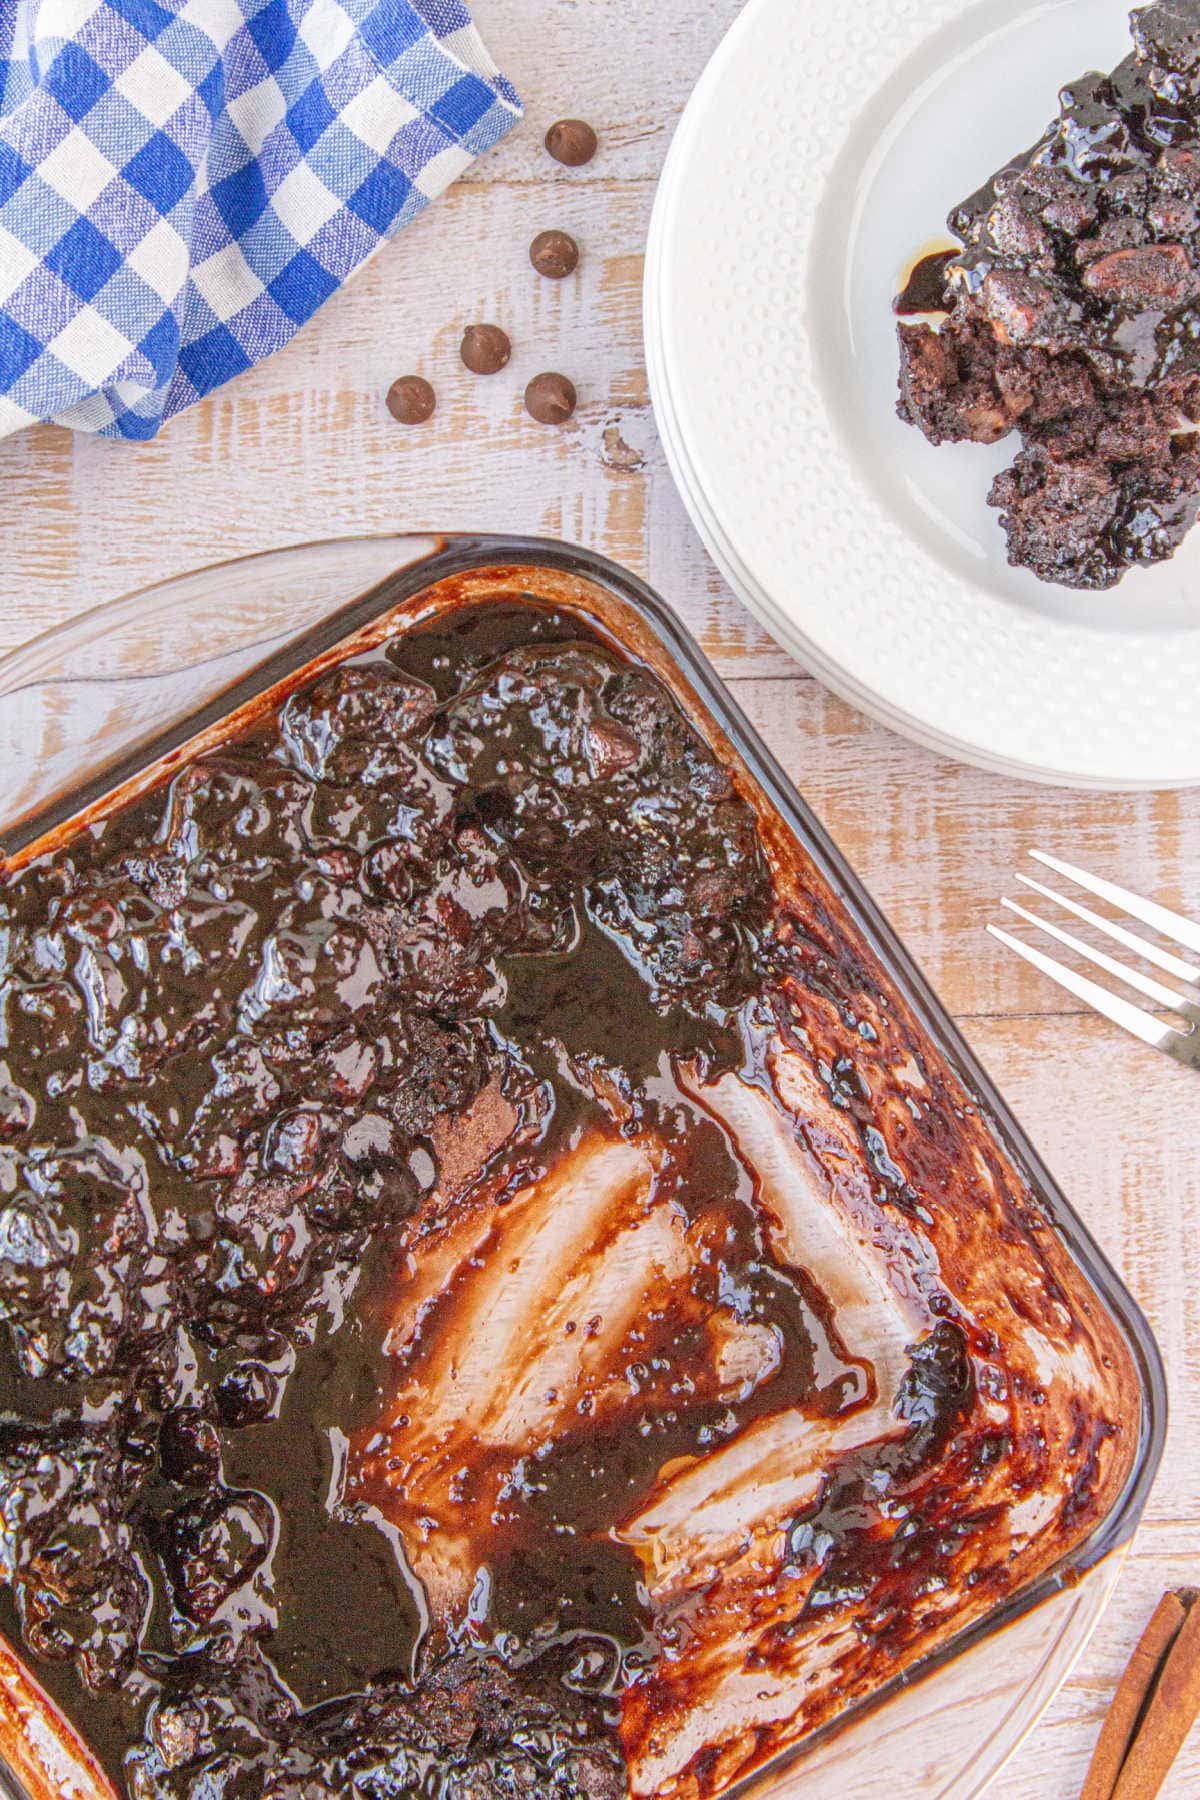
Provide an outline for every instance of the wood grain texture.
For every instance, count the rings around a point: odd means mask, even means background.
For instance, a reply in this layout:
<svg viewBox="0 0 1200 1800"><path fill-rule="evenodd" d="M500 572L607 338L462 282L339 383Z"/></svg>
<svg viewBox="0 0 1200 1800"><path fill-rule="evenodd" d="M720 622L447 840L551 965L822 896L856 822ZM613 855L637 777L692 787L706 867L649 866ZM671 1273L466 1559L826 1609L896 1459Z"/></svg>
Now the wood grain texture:
<svg viewBox="0 0 1200 1800"><path fill-rule="evenodd" d="M1196 1079L1087 1015L982 934L1024 849L1051 846L1200 916L1200 795L1074 796L983 775L917 749L862 718L802 674L740 607L704 554L671 483L648 406L640 323L642 254L656 179L677 116L705 61L738 10L738 0L475 0L492 52L528 98L528 122L370 266L287 350L172 424L154 444L132 447L41 428L0 443L0 651L98 601L201 562L304 538L379 529L488 529L562 534L603 550L645 575L679 608L756 724L914 949L1061 1181L1152 1319L1170 1369L1173 1415L1166 1459L1145 1525L1099 1633L1043 1723L992 1791L997 1800L1074 1800L1109 1694L1162 1589L1197 1578L1200 1540L1200 1200ZM520 411L524 381L544 368L561 368L581 390L578 419L561 433L532 424ZM540 148L545 125L566 112L591 118L603 136L600 156L583 171L563 172ZM485 381L461 369L456 349L463 326L478 319L504 324L516 344L509 370ZM397 428L382 408L388 382L409 370L427 374L440 393L437 418L422 431ZM585 252L579 274L562 284L538 280L526 261L529 240L548 225L572 230ZM1185 1749L1163 1793L1178 1800L1200 1793L1200 1732Z"/></svg>

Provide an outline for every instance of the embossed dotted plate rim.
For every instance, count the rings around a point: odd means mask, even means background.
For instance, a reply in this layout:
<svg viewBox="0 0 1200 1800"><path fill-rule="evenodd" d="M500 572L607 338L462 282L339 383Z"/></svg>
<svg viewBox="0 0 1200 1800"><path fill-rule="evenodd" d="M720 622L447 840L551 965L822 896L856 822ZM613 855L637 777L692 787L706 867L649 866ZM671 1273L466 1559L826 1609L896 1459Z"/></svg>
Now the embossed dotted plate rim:
<svg viewBox="0 0 1200 1800"><path fill-rule="evenodd" d="M652 397L670 466L698 531L727 579L776 639L826 684L866 712L927 747L998 772L1061 785L1126 789L1200 785L1200 593L1195 630L1099 629L1088 620L1084 595L1077 616L1014 605L921 542L879 493L831 413L818 362L811 249L832 171L883 86L940 32L1051 12L1057 0L1000 0L975 8L960 0L862 0L850 11L809 0L751 0L701 77L675 136L655 204L647 258L645 320ZM878 121L882 136L895 109L890 99Z"/></svg>

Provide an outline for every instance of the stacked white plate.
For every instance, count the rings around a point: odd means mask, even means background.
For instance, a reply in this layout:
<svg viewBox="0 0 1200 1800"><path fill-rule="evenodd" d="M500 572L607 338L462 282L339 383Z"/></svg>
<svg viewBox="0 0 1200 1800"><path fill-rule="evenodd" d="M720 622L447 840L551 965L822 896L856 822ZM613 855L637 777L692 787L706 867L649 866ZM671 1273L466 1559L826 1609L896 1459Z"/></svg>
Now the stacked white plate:
<svg viewBox="0 0 1200 1800"><path fill-rule="evenodd" d="M948 210L1039 134L1055 112L1057 88L1089 67L1110 68L1129 51L1127 0L991 0L859 0L850 8L815 0L751 0L698 84L676 135L657 197L648 254L644 315L653 402L672 469L698 530L727 579L773 635L819 678L869 714L931 748L1000 772L1072 786L1128 788L1200 784L1200 526L1171 562L1133 572L1111 593L1071 593L1008 566L998 515L985 504L988 486L1018 445L933 447L895 416L897 360L891 301L905 268L943 232Z"/></svg>

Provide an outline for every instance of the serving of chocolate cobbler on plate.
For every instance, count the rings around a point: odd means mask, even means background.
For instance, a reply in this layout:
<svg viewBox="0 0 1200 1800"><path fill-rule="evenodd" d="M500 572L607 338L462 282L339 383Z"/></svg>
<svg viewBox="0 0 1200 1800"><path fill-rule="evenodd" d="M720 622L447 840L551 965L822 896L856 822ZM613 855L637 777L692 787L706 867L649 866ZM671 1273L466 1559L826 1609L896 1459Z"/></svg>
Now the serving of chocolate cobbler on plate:
<svg viewBox="0 0 1200 1800"><path fill-rule="evenodd" d="M989 445L1017 432L1022 445L1011 467L995 479L989 497L1007 534L1009 559L1045 580L1080 589L1111 588L1131 569L1172 557L1200 508L1200 2L1159 0L1131 16L1135 50L1111 75L1087 74L1062 90L1059 116L1029 153L1018 156L949 216L959 247L924 258L895 310L940 315L938 321L900 322L900 415L935 444L965 440Z"/></svg>
<svg viewBox="0 0 1200 1800"><path fill-rule="evenodd" d="M11 857L0 890L0 1661L6 1757L36 1800L67 1777L80 1795L152 1800L713 1797L915 1667L1094 1539L1126 1493L1143 1432L1141 1378L1125 1327L834 886L648 636L607 624L562 580L532 569L432 591L208 730L201 741Z"/></svg>

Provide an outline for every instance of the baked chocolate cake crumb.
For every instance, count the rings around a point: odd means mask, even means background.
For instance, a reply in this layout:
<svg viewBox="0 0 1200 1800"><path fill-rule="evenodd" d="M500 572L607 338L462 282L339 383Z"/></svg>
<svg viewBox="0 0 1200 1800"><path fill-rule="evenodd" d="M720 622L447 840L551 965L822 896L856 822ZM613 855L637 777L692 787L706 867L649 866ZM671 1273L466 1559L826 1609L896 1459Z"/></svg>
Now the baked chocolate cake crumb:
<svg viewBox="0 0 1200 1800"><path fill-rule="evenodd" d="M1200 445L1192 428L1200 415L1200 0L1160 0L1131 17L1135 52L1109 76L1091 72L1061 92L1059 117L1030 152L1016 158L950 215L949 226L964 248L945 265L944 323L900 323L900 416L936 444L965 440L991 444L1017 430L1023 449L989 494L1008 537L1009 561L1059 585L1085 589L1112 588L1131 567L1167 560L1179 546L1200 511Z"/></svg>
<svg viewBox="0 0 1200 1800"><path fill-rule="evenodd" d="M457 1657L432 1672L418 1693L399 1683L381 1683L369 1694L341 1700L323 1709L319 1720L302 1717L264 1659L252 1657L226 1667L199 1664L176 1673L151 1706L146 1742L129 1753L125 1771L133 1800L199 1800L236 1791L239 1800L336 1800L349 1794L406 1796L434 1792L469 1800L623 1800L628 1790L623 1768L597 1702L572 1695L552 1673L519 1683L493 1659Z"/></svg>

